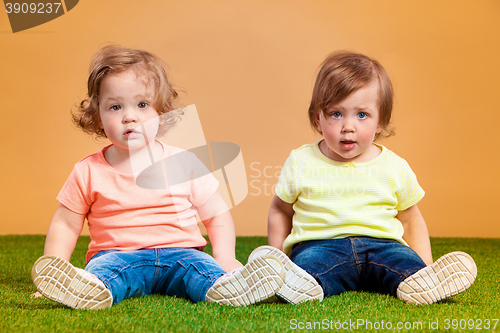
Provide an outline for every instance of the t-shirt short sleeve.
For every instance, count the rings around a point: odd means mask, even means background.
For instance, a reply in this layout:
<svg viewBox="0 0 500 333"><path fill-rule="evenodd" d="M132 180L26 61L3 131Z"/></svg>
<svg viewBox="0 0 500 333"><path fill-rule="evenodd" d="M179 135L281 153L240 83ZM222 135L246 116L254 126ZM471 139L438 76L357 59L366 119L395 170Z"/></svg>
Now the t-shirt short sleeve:
<svg viewBox="0 0 500 333"><path fill-rule="evenodd" d="M278 183L275 190L276 195L282 200L288 203L293 203L297 200L299 193L298 194L297 177L297 169L294 156L294 150L292 152L286 161L279 176Z"/></svg>
<svg viewBox="0 0 500 333"><path fill-rule="evenodd" d="M398 211L405 210L416 204L424 197L425 193L419 184L416 176L412 170L407 162L403 160L400 188L396 193L398 204L396 208Z"/></svg>
<svg viewBox="0 0 500 333"><path fill-rule="evenodd" d="M56 198L61 204L65 206L72 211L79 214L87 214L89 210L92 203L88 190L89 188L88 179L82 176L77 163L74 168L63 187Z"/></svg>

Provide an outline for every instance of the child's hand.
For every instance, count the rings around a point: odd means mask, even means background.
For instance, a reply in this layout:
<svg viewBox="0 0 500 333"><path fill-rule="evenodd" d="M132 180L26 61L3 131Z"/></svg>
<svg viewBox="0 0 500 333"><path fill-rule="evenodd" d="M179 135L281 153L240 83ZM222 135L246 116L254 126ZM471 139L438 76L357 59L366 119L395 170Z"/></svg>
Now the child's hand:
<svg viewBox="0 0 500 333"><path fill-rule="evenodd" d="M29 296L33 298L44 297L42 294L37 291L37 292L34 293Z"/></svg>
<svg viewBox="0 0 500 333"><path fill-rule="evenodd" d="M230 272L238 268L243 267L243 266L239 261L234 258L223 258L221 259L216 259L217 261L222 267L226 272Z"/></svg>

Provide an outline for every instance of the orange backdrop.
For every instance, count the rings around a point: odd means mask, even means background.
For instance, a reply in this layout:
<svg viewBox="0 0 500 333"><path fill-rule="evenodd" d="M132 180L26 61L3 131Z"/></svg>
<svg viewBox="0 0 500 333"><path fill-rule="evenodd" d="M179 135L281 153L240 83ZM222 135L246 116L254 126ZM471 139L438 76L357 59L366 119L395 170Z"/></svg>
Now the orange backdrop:
<svg viewBox="0 0 500 333"><path fill-rule="evenodd" d="M175 86L185 91L181 102L196 105L207 141L229 141L241 147L248 177L249 193L246 199L232 210L238 235L265 235L268 209L279 170L292 149L320 138L308 126L307 109L317 68L326 55L335 50L344 49L365 53L376 58L385 66L392 78L396 94L393 122L397 135L381 142L408 160L427 194L419 206L427 222L432 237L500 237L500 227L495 212L500 176L498 170L500 60L500 2L496 0L466 1L425 0L412 2L395 0L361 1L328 0L322 1L206 1L202 0L180 1L82 0L69 12L55 20L23 32L12 33L6 13L0 11L0 110L2 118L0 177L0 234L45 234L57 204L55 197L77 161L107 143L97 142L71 125L69 109L85 96L87 71L91 55L102 44L112 42L148 50L162 57L172 70Z"/></svg>

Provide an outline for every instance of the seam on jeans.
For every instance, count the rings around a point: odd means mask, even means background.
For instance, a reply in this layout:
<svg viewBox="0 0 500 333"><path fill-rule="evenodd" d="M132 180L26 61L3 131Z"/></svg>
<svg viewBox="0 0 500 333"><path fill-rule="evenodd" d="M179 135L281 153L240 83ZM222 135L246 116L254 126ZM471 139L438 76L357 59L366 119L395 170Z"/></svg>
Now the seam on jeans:
<svg viewBox="0 0 500 333"><path fill-rule="evenodd" d="M355 259L355 265L359 275L363 274L362 273L362 269L361 267L363 263L360 261L358 256L357 255L357 248L355 243L353 239L350 238L349 240L351 243L351 248L353 252L353 255Z"/></svg>
<svg viewBox="0 0 500 333"><path fill-rule="evenodd" d="M118 273L112 275L108 280L107 278L109 284L111 282L109 281L116 279L127 269L138 269L138 268L146 266L146 267L151 266L151 261L143 261L145 260L135 263L137 264L132 265L127 263L127 265L122 267L123 268L116 272ZM157 283L156 282L155 280L153 286Z"/></svg>
<svg viewBox="0 0 500 333"><path fill-rule="evenodd" d="M205 278L205 282L203 283L203 287L199 288L197 298L203 300L201 301L206 300L206 295L208 291L214 284L217 279L224 275L225 274L221 274L218 276L214 276L210 274L207 273L209 272L201 271L199 268L196 264L196 262L190 264L199 274Z"/></svg>
<svg viewBox="0 0 500 333"><path fill-rule="evenodd" d="M327 273L336 268L339 266L346 264L350 260L345 260L333 266L322 272L314 273L308 271L309 274L315 278L316 278ZM306 241L299 243L300 245L293 249L294 250L304 245L309 242L311 243L315 241ZM291 262L294 262L293 259L289 258L293 261Z"/></svg>
<svg viewBox="0 0 500 333"><path fill-rule="evenodd" d="M212 278L212 276L205 271L202 270L198 267L197 262L193 262L188 265L187 266L191 266L195 268L196 271L201 275L208 278ZM183 267L186 268L186 264L185 266L183 263ZM223 275L222 273L221 277ZM215 278L214 282L216 280Z"/></svg>
<svg viewBox="0 0 500 333"><path fill-rule="evenodd" d="M198 262L191 262L188 264L185 263L184 259L181 259L176 262L176 263L180 265L181 265L182 268L186 269L190 266L194 267L199 274L211 279L213 278L212 275L205 271L201 270L199 266L198 265L197 266ZM202 251L201 252L212 258L214 258ZM213 280L215 281L218 277ZM214 260L216 263L215 259ZM223 275L222 273L221 276Z"/></svg>
<svg viewBox="0 0 500 333"><path fill-rule="evenodd" d="M153 285L155 289L157 285L157 284L159 280L160 270L160 259L159 261L160 254L159 256L160 249L156 248L154 250L155 255L154 268L154 274Z"/></svg>
<svg viewBox="0 0 500 333"><path fill-rule="evenodd" d="M395 270L390 267L386 265L372 262L369 264L379 266L379 267L383 267L399 276L400 279L403 278L400 282L404 280L404 279L410 275L406 276L406 274L400 272Z"/></svg>
<svg viewBox="0 0 500 333"><path fill-rule="evenodd" d="M314 277L314 275L316 275L316 277L327 273L334 269L335 268L348 262L348 260L346 260L342 262L335 265L323 272L322 272L312 275L314 274L310 274Z"/></svg>
<svg viewBox="0 0 500 333"><path fill-rule="evenodd" d="M208 291L214 284L217 279L224 275L223 273L218 276L214 276L208 272L204 270L201 270L199 266L198 267L198 262L192 262L188 264L186 264L182 259L176 262L186 270L190 268L188 267L193 267L199 275L204 277L205 281L202 288L201 287L199 293L197 296L198 299L205 300L206 294ZM187 289L186 292L187 294Z"/></svg>
<svg viewBox="0 0 500 333"><path fill-rule="evenodd" d="M151 261L141 261L134 265L132 265L127 263L127 265L122 267L123 268L116 272L118 273L111 275L108 280L108 278L102 281L108 286L108 290L113 290L107 285L111 285L111 281L116 279L119 278L126 269L136 269L145 266L151 266ZM153 285L152 290L154 290L155 289L156 281L155 281ZM131 287L127 284L127 288Z"/></svg>
<svg viewBox="0 0 500 333"><path fill-rule="evenodd" d="M133 265L126 261L120 258L118 259L124 264L118 269L108 270L109 273L114 273L108 275L104 277L99 276L99 278L107 287L107 288L111 290L109 286L110 286L112 281L118 278L123 274L123 272L129 269L140 269L140 267L151 267L152 264L155 267L162 268L162 269L166 267L171 269L172 265L168 265L164 264L161 265L157 264L156 255L154 260L144 260L138 261ZM88 262L95 260L100 259L99 258L92 258ZM119 251L109 251L111 255L114 252L121 252ZM156 271L155 274L155 284L156 282ZM159 251L159 249L156 249L155 250L155 254L157 250ZM103 256L108 255L107 254L101 255ZM100 266L102 265L97 265Z"/></svg>
<svg viewBox="0 0 500 333"><path fill-rule="evenodd" d="M110 275L110 278L105 280L110 280L115 279L123 273L123 271L127 270L128 269L135 269L144 266L149 266L151 265L151 261L141 261L133 265L126 263L126 265L121 267L122 268L118 270L117 269L115 274Z"/></svg>

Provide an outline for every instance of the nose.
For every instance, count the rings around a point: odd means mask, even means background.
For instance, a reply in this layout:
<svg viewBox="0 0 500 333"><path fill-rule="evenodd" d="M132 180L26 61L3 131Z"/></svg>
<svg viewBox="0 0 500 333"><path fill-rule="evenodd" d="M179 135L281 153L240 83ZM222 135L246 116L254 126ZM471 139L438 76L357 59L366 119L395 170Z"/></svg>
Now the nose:
<svg viewBox="0 0 500 333"><path fill-rule="evenodd" d="M123 116L123 120L122 120L124 123L137 122L138 118L135 111L131 108L125 108L124 111Z"/></svg>
<svg viewBox="0 0 500 333"><path fill-rule="evenodd" d="M354 122L354 121L349 118L345 117L344 120L342 128L342 132L345 133L351 133L355 131Z"/></svg>

